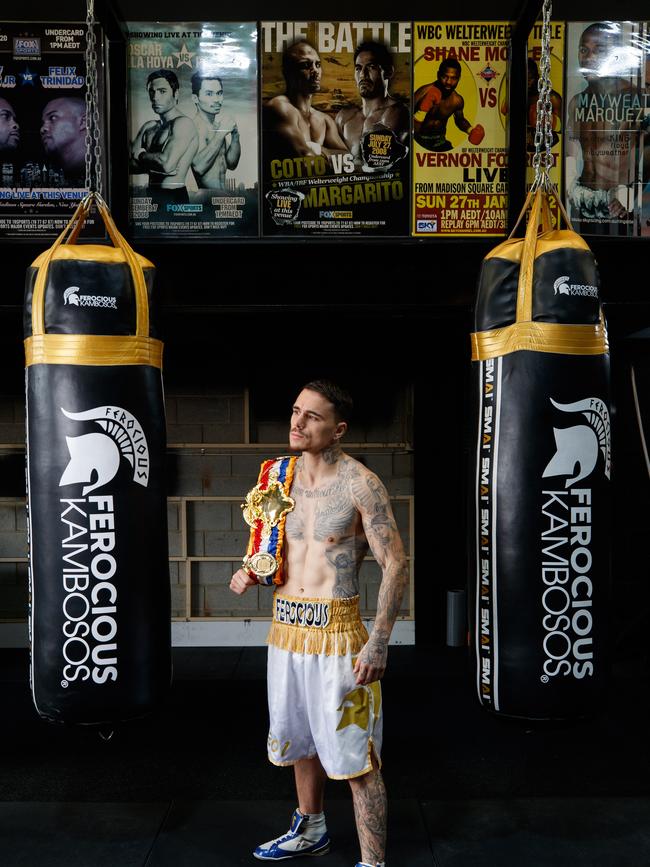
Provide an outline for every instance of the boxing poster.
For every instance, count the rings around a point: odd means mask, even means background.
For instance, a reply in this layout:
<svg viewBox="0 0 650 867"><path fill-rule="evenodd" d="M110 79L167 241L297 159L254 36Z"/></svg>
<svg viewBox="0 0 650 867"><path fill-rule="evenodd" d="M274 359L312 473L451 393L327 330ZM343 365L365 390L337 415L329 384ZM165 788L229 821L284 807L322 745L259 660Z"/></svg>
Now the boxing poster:
<svg viewBox="0 0 650 867"><path fill-rule="evenodd" d="M132 237L137 240L178 239L212 242L217 238L257 237L258 229L257 24L229 22L225 23L127 23L129 166L129 218Z"/></svg>
<svg viewBox="0 0 650 867"><path fill-rule="evenodd" d="M507 150L506 146L507 90L507 68L511 25L506 22L416 22L414 35L413 152L412 158L414 183L412 231L415 236L429 237L482 235L487 237L504 235L507 216Z"/></svg>
<svg viewBox="0 0 650 867"><path fill-rule="evenodd" d="M566 55L567 59L565 145L565 200L576 231L584 235L604 235L634 237L649 233L650 129L650 105L648 23L598 21L571 23L567 26Z"/></svg>
<svg viewBox="0 0 650 867"><path fill-rule="evenodd" d="M63 230L85 192L86 115L86 23L49 24L26 22L0 23L0 239L53 238ZM97 30L99 109L102 119L102 36ZM88 218L89 235L104 237L103 227L92 217ZM106 180L105 161L103 175Z"/></svg>
<svg viewBox="0 0 650 867"><path fill-rule="evenodd" d="M563 100L564 70L564 23L551 21L550 27L551 129L552 142L551 147L552 163L549 174L551 180L559 192L561 188L562 172L562 154L564 111ZM533 25L528 44L527 79L527 116L526 139L527 163L527 188L533 183L535 175L533 165L539 92L538 85L540 76L541 58L542 24L538 22ZM559 204L555 201L555 197L551 195L549 202L556 226L560 225L560 217ZM545 148L545 144L542 140L542 152Z"/></svg>
<svg viewBox="0 0 650 867"><path fill-rule="evenodd" d="M283 22L267 21L261 23L262 91L262 231L265 236L404 236L409 234L411 49L411 22L363 22L353 21Z"/></svg>

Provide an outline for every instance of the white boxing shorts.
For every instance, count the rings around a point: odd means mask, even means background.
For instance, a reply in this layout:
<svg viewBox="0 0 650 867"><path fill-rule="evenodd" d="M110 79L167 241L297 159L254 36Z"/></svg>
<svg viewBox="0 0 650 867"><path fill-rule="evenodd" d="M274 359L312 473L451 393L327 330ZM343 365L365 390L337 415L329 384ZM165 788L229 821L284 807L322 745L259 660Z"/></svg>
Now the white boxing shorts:
<svg viewBox="0 0 650 867"><path fill-rule="evenodd" d="M268 697L270 720L267 755L272 763L280 766L291 765L301 759L318 756L328 776L333 779L347 779L360 776L372 770L372 753L379 767L382 733L382 696L379 682L359 686L353 672L354 660L369 636L359 616L359 597L340 599L301 598L284 596L276 592L274 597L273 620L268 639Z"/></svg>

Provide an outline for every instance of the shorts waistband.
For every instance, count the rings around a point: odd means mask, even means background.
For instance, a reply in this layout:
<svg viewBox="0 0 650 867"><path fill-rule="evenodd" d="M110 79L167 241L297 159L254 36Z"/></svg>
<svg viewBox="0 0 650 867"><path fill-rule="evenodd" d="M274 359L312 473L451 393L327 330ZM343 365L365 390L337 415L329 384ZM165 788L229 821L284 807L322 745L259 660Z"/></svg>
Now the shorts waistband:
<svg viewBox="0 0 650 867"><path fill-rule="evenodd" d="M273 620L267 643L276 647L298 653L324 653L328 655L344 655L348 652L357 653L368 639L367 632L361 620L359 609L359 596L344 598L309 598L286 596L276 593L273 602Z"/></svg>
<svg viewBox="0 0 650 867"><path fill-rule="evenodd" d="M273 618L274 622L290 626L324 629L330 631L344 631L342 627L355 624L360 620L359 609L359 596L344 598L310 598L286 596L276 593L273 602Z"/></svg>

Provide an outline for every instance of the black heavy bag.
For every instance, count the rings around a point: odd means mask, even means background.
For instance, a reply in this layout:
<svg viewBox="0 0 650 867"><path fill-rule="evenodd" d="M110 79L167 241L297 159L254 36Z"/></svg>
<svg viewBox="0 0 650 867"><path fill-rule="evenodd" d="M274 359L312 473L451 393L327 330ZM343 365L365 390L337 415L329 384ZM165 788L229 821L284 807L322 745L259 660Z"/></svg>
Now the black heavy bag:
<svg viewBox="0 0 650 867"><path fill-rule="evenodd" d="M519 221L531 206L525 239L510 237L486 256L480 275L473 342L473 389L476 409L470 549L470 617L476 690L482 705L504 715L540 719L572 717L593 711L606 669L605 626L609 577L610 417L608 340L599 300L599 278L596 260L583 239L569 229L552 229L546 192L539 190L529 196Z"/></svg>
<svg viewBox="0 0 650 867"><path fill-rule="evenodd" d="M165 429L161 375L162 345L150 324L149 313L154 270L150 262L135 254L116 228L103 201L94 194L83 200L71 221L54 245L35 260L27 275L24 323L25 335L27 411L27 466L31 604L30 609L31 681L34 704L40 715L53 721L86 724L108 724L145 714L160 700L170 684L170 607L164 467ZM113 245L77 245L76 239L94 200Z"/></svg>

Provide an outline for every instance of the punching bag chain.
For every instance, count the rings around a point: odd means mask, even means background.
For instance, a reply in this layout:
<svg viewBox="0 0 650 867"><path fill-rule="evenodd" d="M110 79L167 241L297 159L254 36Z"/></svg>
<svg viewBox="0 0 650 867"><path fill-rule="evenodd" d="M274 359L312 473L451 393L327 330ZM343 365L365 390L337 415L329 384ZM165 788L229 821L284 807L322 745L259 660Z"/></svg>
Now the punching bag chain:
<svg viewBox="0 0 650 867"><path fill-rule="evenodd" d="M535 172L534 188L541 187L550 190L550 181L549 174L553 159L551 151L553 143L552 124L552 117L550 63L551 58L550 39L550 24L552 5L551 0L544 0L542 11L542 32L540 66L540 77L538 81L538 94L535 139L535 153L533 157L533 165Z"/></svg>
<svg viewBox="0 0 650 867"><path fill-rule="evenodd" d="M86 0L86 91L85 95L86 105L85 168L86 168L85 187L89 192L96 191L101 197L102 189L101 144L97 84L97 58L95 24L94 7L94 0Z"/></svg>

